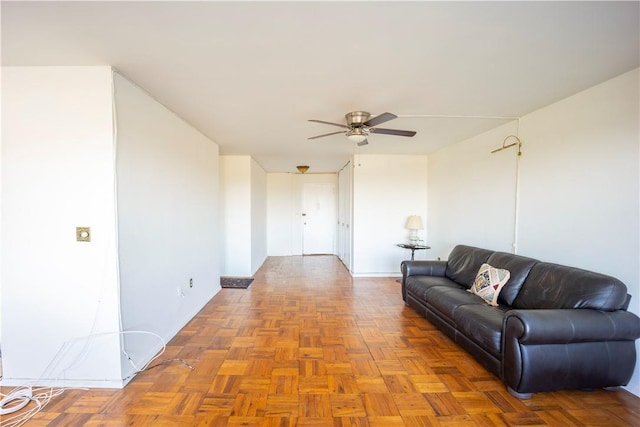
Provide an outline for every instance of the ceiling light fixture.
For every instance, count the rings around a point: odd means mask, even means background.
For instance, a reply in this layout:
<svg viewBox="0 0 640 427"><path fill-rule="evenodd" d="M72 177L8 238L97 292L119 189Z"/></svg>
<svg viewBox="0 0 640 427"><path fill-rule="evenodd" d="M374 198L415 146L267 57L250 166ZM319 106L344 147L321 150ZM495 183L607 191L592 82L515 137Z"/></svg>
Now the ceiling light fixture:
<svg viewBox="0 0 640 427"><path fill-rule="evenodd" d="M297 165L297 170L301 173L303 174L308 171L309 167L310 166L304 165L299 165L298 167Z"/></svg>
<svg viewBox="0 0 640 427"><path fill-rule="evenodd" d="M356 127L347 133L347 138L351 141L355 143L360 143L366 140L368 135L368 132L364 129L360 127Z"/></svg>

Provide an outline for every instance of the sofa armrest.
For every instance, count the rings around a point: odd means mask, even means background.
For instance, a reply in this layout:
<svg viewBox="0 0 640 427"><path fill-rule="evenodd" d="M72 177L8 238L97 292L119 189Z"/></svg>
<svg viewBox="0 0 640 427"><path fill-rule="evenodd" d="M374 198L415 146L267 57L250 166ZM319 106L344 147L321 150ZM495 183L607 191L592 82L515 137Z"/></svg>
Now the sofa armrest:
<svg viewBox="0 0 640 427"><path fill-rule="evenodd" d="M434 260L428 260L408 261L409 260L401 262L401 269L403 276L403 281L410 276L420 275L437 276L444 277L446 269L447 263L446 261Z"/></svg>
<svg viewBox="0 0 640 427"><path fill-rule="evenodd" d="M561 344L581 342L612 341L631 341L640 338L640 319L635 314L621 310L611 312L588 309L534 309L530 310L511 310L506 313L503 325L504 339L515 339L523 345L538 344Z"/></svg>
<svg viewBox="0 0 640 427"><path fill-rule="evenodd" d="M401 290L403 299L406 303L406 282L408 277L413 276L432 276L445 277L447 262L438 260L407 260L401 262L402 282L401 280L402 288Z"/></svg>
<svg viewBox="0 0 640 427"><path fill-rule="evenodd" d="M501 376L511 393L519 397L528 397L532 392L572 389L614 387L628 384L635 368L636 360L635 339L640 338L640 319L632 313L621 310L610 312L591 309L541 309L519 310L507 311L504 318L502 339L503 353Z"/></svg>

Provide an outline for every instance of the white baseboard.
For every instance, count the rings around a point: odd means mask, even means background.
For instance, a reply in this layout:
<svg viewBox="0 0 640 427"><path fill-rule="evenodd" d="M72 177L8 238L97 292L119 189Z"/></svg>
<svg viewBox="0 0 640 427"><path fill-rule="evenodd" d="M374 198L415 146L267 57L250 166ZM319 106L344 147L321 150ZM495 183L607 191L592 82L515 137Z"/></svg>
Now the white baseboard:
<svg viewBox="0 0 640 427"><path fill-rule="evenodd" d="M393 278L402 277L402 274L397 272L393 272L367 273L357 273L351 272L352 277L384 277Z"/></svg>
<svg viewBox="0 0 640 427"><path fill-rule="evenodd" d="M66 388L106 388L121 389L126 385L123 379L88 380L76 379L72 380L54 379L41 379L34 381L33 379L15 378L3 378L0 383L3 387L19 387L24 386L43 387Z"/></svg>

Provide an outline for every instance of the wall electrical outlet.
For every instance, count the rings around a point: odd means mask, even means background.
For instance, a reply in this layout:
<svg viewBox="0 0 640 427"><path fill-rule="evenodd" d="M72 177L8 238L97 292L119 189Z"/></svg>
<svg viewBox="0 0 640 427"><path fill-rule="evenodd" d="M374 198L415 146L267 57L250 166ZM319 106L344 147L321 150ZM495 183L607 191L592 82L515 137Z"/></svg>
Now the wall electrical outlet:
<svg viewBox="0 0 640 427"><path fill-rule="evenodd" d="M91 234L90 227L76 227L76 240L80 242L91 242Z"/></svg>

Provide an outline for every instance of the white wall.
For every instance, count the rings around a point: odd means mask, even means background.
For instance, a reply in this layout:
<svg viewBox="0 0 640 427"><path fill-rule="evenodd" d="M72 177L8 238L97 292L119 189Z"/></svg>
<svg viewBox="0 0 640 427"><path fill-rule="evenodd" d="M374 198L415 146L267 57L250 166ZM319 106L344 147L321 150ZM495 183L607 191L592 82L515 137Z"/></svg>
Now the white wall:
<svg viewBox="0 0 640 427"><path fill-rule="evenodd" d="M264 262L267 256L267 183L266 172L255 160L251 159L251 258L251 277L255 273Z"/></svg>
<svg viewBox="0 0 640 427"><path fill-rule="evenodd" d="M267 176L267 246L267 252L269 256L289 256L293 254L293 231L295 226L292 220L294 216L293 184L293 179L294 175L290 173L268 173Z"/></svg>
<svg viewBox="0 0 640 427"><path fill-rule="evenodd" d="M637 69L523 117L520 122L520 137L523 143L520 174L520 203L518 227L518 253L538 259L582 268L615 276L625 282L632 297L630 311L640 315L640 238L639 234L640 178L639 73ZM503 136L512 131L503 127L439 151L429 157L429 217L438 221L429 223L433 246L438 248L435 255L446 257L453 244L465 243L498 250L507 250L512 224L509 220L513 204L505 205L506 213L500 213L489 204L479 207L472 194L488 192L507 195L515 183L515 176L498 179L495 173L465 174L465 179L453 177L451 171L467 171L481 164L493 164L497 158L490 154L488 148L501 146ZM628 389L640 396L640 361ZM505 156L503 166L512 171L512 152ZM453 238L430 228L437 226L455 233ZM467 203L467 217L459 214ZM474 151L475 145L481 145L484 149ZM499 215L499 221L494 221L492 215ZM448 181L445 191L440 187ZM493 146L487 142L493 138Z"/></svg>
<svg viewBox="0 0 640 427"><path fill-rule="evenodd" d="M267 175L263 168L249 156L243 155L220 156L220 177L222 205L221 212L222 254L221 252L222 267L221 276L251 277L263 263L267 255Z"/></svg>
<svg viewBox="0 0 640 427"><path fill-rule="evenodd" d="M518 147L512 147L491 155L491 151L501 147L506 136L516 133L517 122L501 126L483 134L441 150L429 156L428 198L429 208L426 227L429 233L430 257L446 259L452 248L459 243L486 247L507 252L513 252L516 192L515 178ZM514 141L510 138L506 145Z"/></svg>
<svg viewBox="0 0 640 427"><path fill-rule="evenodd" d="M3 385L19 385L28 380L42 383L51 378L56 385L122 387L118 315L114 147L112 124L111 67L3 67L2 72L2 307L2 343ZM91 242L76 242L75 226L90 226L92 234ZM73 339L93 334L91 340Z"/></svg>
<svg viewBox="0 0 640 427"><path fill-rule="evenodd" d="M220 179L222 234L221 265L221 276L230 276L247 277L251 276L251 169L251 158L247 156L226 156L220 156Z"/></svg>
<svg viewBox="0 0 640 427"><path fill-rule="evenodd" d="M122 326L125 331L137 330L153 332L168 341L219 291L218 204L218 146L186 123L122 76L114 74L117 127L117 184ZM138 366L144 365L159 348L160 341L146 334L125 334L124 339L125 350ZM127 376L133 371L132 365L124 363L122 375Z"/></svg>
<svg viewBox="0 0 640 427"><path fill-rule="evenodd" d="M640 205L639 201L640 185L639 181L640 131L639 83L640 73L636 70L528 115L521 120L522 134L526 136L526 153L522 156L520 232L520 251L535 256L548 257L559 262L586 268L597 267L598 271L616 276L629 284L637 284L640 266L639 237ZM636 287L634 307L640 307L640 288Z"/></svg>
<svg viewBox="0 0 640 427"><path fill-rule="evenodd" d="M402 260L411 259L409 250L399 248L395 244L408 242L408 231L405 227L407 219L410 215L420 215L425 223L427 210L427 156L399 155L360 155L355 158L353 174L353 276L396 276L400 274L400 264ZM429 245L430 239L423 229L418 235ZM416 251L416 259L421 259L428 256L427 251Z"/></svg>

